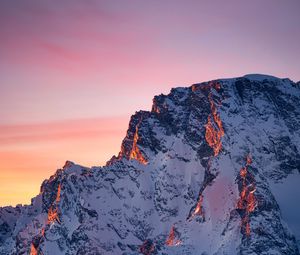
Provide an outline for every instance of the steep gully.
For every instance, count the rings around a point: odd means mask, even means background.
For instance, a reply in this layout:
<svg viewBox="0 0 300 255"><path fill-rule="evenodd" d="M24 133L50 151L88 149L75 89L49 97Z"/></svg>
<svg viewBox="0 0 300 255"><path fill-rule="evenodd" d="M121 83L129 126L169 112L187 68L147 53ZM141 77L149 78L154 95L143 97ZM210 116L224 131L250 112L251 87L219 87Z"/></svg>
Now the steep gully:
<svg viewBox="0 0 300 255"><path fill-rule="evenodd" d="M247 155L246 161L246 165L240 170L240 178L241 182L240 197L237 204L237 209L241 211L242 218L241 225L241 229L242 233L249 237L251 233L250 224L250 215L255 209L257 205L257 201L255 196L254 194L256 190L254 178L252 174L248 171L248 169L252 162L250 155Z"/></svg>
<svg viewBox="0 0 300 255"><path fill-rule="evenodd" d="M138 133L138 129L140 125L141 121L141 119L136 126L136 127L134 135L132 148L129 157L131 159L135 159L141 163L145 165L148 163L147 161L141 152L137 145L138 140L139 138Z"/></svg>
<svg viewBox="0 0 300 255"><path fill-rule="evenodd" d="M45 223L45 227L42 228L39 234L40 235L37 235L31 244L30 249L30 255L36 255L40 254L38 251L38 247L41 239L45 236L45 229L55 222L56 222L60 223L59 212L59 205L61 193L61 184L58 184L55 201L54 202L50 207L48 210L47 219L47 220Z"/></svg>
<svg viewBox="0 0 300 255"><path fill-rule="evenodd" d="M201 186L196 204L190 211L187 220L191 220L198 215L204 222L205 218L205 211L203 207L203 192L207 186L211 184L215 177L211 172L210 169L213 158L218 156L222 148L222 143L221 139L225 134L220 116L216 107L222 102L214 103L212 88L218 93L221 89L221 85L216 82L211 82L206 86L199 89L209 89L208 98L210 105L210 113L208 116L207 123L205 126L205 139L207 143L213 150L213 155L209 158L207 166L205 170L205 175L202 187ZM247 155L246 164L240 171L240 178L241 182L239 186L241 186L239 199L237 203L237 208L241 213L241 231L243 235L250 236L250 215L255 209L257 204L256 199L254 194L255 190L254 177L249 173L248 168L252 162L250 155ZM165 243L168 246L176 246L181 244L183 242L177 237L178 233L173 224L171 228L169 235ZM199 87L193 86L191 91L195 92Z"/></svg>

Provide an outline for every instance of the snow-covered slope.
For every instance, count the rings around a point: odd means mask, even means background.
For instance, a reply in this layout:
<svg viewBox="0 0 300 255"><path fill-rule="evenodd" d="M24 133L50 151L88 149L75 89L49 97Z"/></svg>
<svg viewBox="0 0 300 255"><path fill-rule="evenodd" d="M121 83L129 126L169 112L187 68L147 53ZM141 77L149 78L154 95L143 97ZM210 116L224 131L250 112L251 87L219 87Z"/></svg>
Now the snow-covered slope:
<svg viewBox="0 0 300 255"><path fill-rule="evenodd" d="M167 95L159 95L154 98L151 112L141 111L132 116L127 133L118 156L114 156L105 167L86 168L67 161L66 165L42 184L40 193L29 206L5 207L0 209L0 254L132 254L264 254L299 254L300 240L299 198L300 192L300 84L284 79L256 74L238 78L217 80L193 85L187 88L175 88Z"/></svg>

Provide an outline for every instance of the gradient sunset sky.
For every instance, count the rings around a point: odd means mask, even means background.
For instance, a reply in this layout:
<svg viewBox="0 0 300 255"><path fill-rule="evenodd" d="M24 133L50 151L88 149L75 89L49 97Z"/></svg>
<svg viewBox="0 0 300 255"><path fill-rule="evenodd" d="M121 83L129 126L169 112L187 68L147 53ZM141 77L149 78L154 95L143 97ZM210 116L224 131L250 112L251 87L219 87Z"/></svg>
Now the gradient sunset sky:
<svg viewBox="0 0 300 255"><path fill-rule="evenodd" d="M118 153L122 139L125 135L130 115L137 110L151 110L153 95L168 92L172 86L187 86L193 83L219 78L234 77L250 73L263 73L283 77L288 77L295 81L300 80L300 0L257 0L245 1L241 0L217 1L135 0L79 1L1 0L0 5L0 206L31 202L30 198L38 194L40 185L44 179L50 176L68 160L88 166L102 165L114 154Z"/></svg>

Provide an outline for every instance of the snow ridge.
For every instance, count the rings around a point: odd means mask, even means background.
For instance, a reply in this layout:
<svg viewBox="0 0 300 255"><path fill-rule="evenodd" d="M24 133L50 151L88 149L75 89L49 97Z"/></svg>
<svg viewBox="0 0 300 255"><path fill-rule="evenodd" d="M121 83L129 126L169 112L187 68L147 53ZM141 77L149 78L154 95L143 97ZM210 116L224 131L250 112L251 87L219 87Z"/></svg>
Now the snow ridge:
<svg viewBox="0 0 300 255"><path fill-rule="evenodd" d="M0 208L0 254L115 254L162 254L210 254L214 255L229 254L284 254L299 255L300 239L300 222L295 215L299 215L300 209L295 200L300 191L294 180L300 177L300 89L298 83L265 75L247 75L239 78L217 80L195 84L190 87L172 89L169 95L154 96L151 112L141 111L131 117L127 134L122 143L119 155L114 157L103 167L87 168L67 161L66 165L42 184L40 194L32 200L32 205Z"/></svg>

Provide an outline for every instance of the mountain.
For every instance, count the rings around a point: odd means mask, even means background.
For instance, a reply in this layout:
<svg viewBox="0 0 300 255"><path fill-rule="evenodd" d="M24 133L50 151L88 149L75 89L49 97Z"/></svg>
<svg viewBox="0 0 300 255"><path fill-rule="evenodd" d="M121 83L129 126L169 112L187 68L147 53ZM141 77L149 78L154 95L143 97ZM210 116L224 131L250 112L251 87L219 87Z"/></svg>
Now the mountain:
<svg viewBox="0 0 300 255"><path fill-rule="evenodd" d="M114 156L104 167L87 168L67 161L65 166L43 183L39 194L33 199L31 205L0 208L0 254L79 254L130 254L200 254L204 255L237 254L300 254L300 202L300 83L265 75L247 75L239 78L220 79L193 85L186 88L180 87L172 89L168 95L154 96L152 111L140 111L132 116L118 156Z"/></svg>

